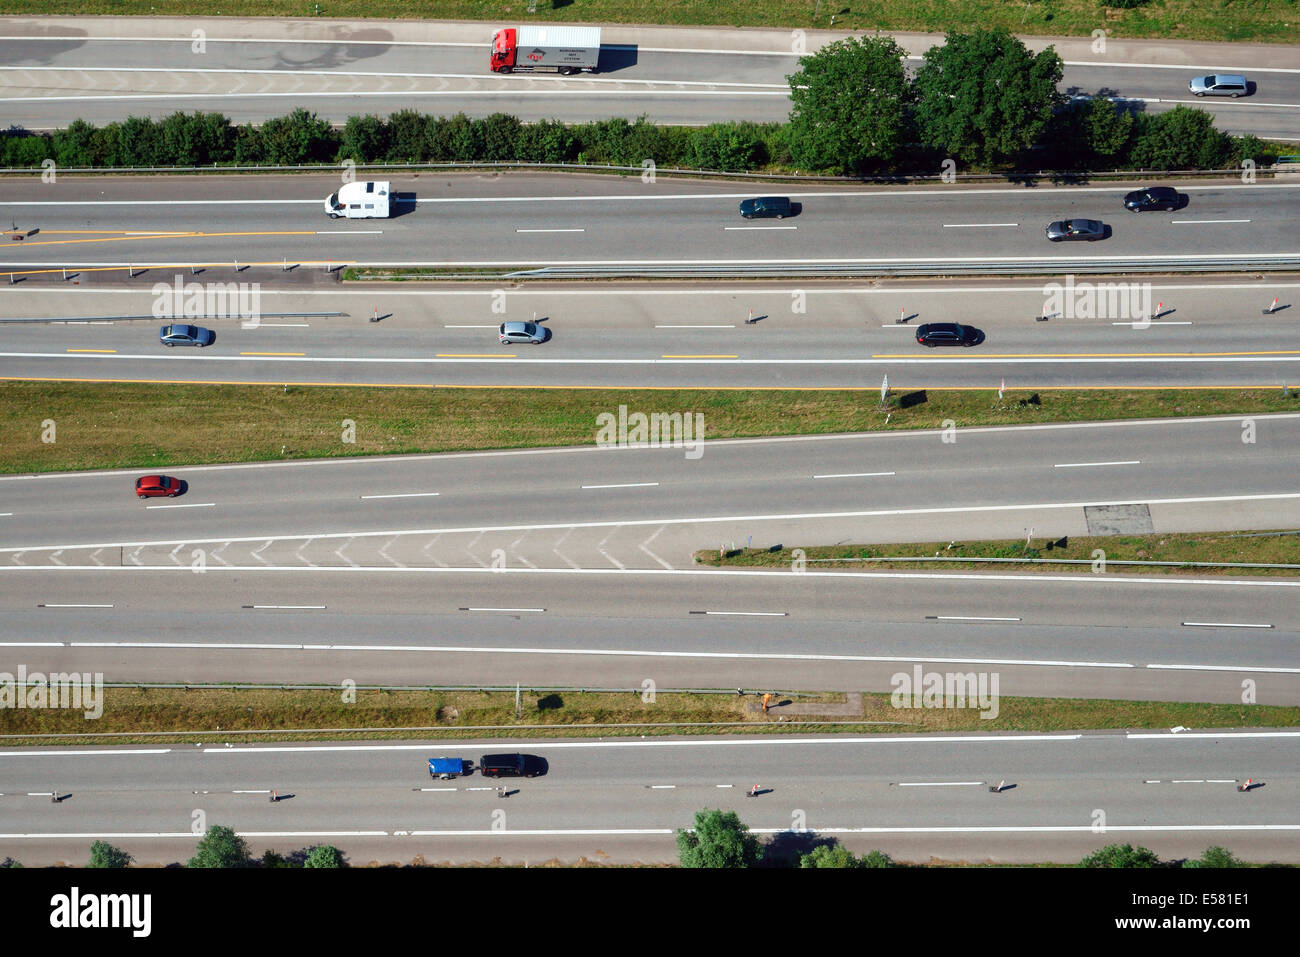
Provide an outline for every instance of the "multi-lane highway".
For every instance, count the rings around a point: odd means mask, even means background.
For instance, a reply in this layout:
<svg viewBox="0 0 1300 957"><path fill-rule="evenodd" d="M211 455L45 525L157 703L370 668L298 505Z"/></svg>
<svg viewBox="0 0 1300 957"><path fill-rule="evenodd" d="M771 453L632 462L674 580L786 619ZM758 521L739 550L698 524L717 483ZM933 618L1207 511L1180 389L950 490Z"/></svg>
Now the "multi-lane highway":
<svg viewBox="0 0 1300 957"><path fill-rule="evenodd" d="M904 859L1073 862L1109 842L1142 844L1165 858L1197 857L1210 845L1222 845L1244 859L1293 863L1299 860L1300 809L1294 800L1297 732L1170 732L1035 735L879 736L650 739L635 741L464 741L343 743L297 746L221 744L0 751L0 852L31 864L82 863L91 840L107 839L145 863L183 861L193 853L195 831L216 823L236 827L257 854L268 848L284 853L320 843L340 846L354 863L456 860L572 860L581 857L613 863L675 859L674 835L704 806L735 810L760 838L800 850L830 838L860 853L877 848ZM470 758L505 749L537 753L550 765L544 777L498 782L475 775L450 781L429 779L426 758L447 754ZM1258 787L1237 791L1250 777Z"/></svg>
<svg viewBox="0 0 1300 957"><path fill-rule="evenodd" d="M561 116L569 122L646 115L655 122L696 125L724 120L785 121L790 109L788 75L798 70L798 52L811 52L843 35L820 31L752 30L741 35L729 30L606 26L599 75L574 78L493 75L487 68L491 24L214 20L9 18L0 22L0 95L11 122L33 129L61 127L80 117L96 123L198 108L225 113L237 122L259 122L303 105L339 124L356 112L385 114L412 107L431 113L482 116L504 111L532 120ZM1101 48L1091 39L1026 38L1032 51L1052 44L1065 62L1062 93L1107 96L1153 113L1188 104L1208 110L1221 130L1300 140L1300 80L1295 47L1266 44L1215 45L1108 39ZM1252 97L1230 101L1197 99L1186 89L1190 77L1217 72L1246 73L1257 86ZM914 70L941 35L903 34L898 37Z"/></svg>
<svg viewBox="0 0 1300 957"><path fill-rule="evenodd" d="M132 471L0 477L0 670L101 672L107 681L533 686L878 691L911 666L1000 676L1000 694L1272 704L1300 703L1300 577L1204 574L1088 564L1025 572L700 568L697 549L1300 528L1294 465L1300 415L1178 420L724 441L661 448L566 449L174 467L188 488L178 500L135 500ZM735 186L656 177L390 176L400 201L391 220L329 221L321 208L338 177L76 177L0 181L0 213L14 228L0 262L0 378L105 381L644 387L953 387L1290 386L1300 358L1295 273L1243 265L1268 256L1298 261L1296 185L1286 180L1179 182L1188 202L1176 213L1127 214L1121 196L1135 185L889 188ZM105 838L150 863L188 858L196 822L234 825L259 850L337 843L355 862L452 858L672 860L672 834L703 806L734 807L759 834L798 843L810 832L910 859L1075 860L1101 844L1132 841L1177 858L1218 843L1251 860L1297 860L1293 732L414 743L94 748L0 751L0 852L31 864L81 860L91 839ZM600 75L573 79L488 76L485 25L94 19L0 21L0 96L13 123L36 129L203 107L255 122L302 105L330 118L398 109L584 119L645 113L659 123L785 118L796 55L789 33L607 28ZM1066 93L1108 95L1153 111L1192 101L1230 132L1299 140L1300 80L1293 48L1061 40ZM342 284L340 266L507 272L540 268L713 276L707 283ZM551 772L502 799L479 777L431 783L425 758L511 748L544 754ZM211 348L168 351L156 339L176 283L237 296L184 315L218 331ZM1242 102L1193 101L1188 76L1232 69L1258 84ZM984 335L972 350L924 350L912 330L929 321L965 321ZM1049 220L1082 217L1111 225L1102 243L1052 245L1042 233ZM760 192L788 192L799 213L782 221L741 221L737 201ZM497 345L498 322L538 317L553 335L539 347ZM807 274L883 275L902 267L939 278L822 282ZM913 69L936 37L904 36ZM1033 280L985 278L1002 268L1035 272ZM1198 261L1221 274L1170 276Z"/></svg>
<svg viewBox="0 0 1300 957"><path fill-rule="evenodd" d="M1132 214L1123 208L1123 195L1137 185L848 188L742 187L656 177L489 176L412 174L390 178L399 213L390 219L330 220L323 210L325 198L340 185L338 177L60 177L52 184L33 178L0 182L0 215L25 230L39 230L0 252L0 272L30 272L43 267L178 264L284 263L320 269L331 263L481 267L681 265L721 267L860 265L932 264L934 273L955 272L964 261L1015 263L1044 259L1066 268L1083 259L1141 266L1156 261L1212 257L1225 269L1240 257L1300 256L1293 224L1300 183L1267 180L1176 184L1188 200L1178 212ZM748 195L786 191L799 206L792 219L745 221L737 203ZM1073 218L1102 219L1110 228L1109 238L1096 242L1051 243L1043 232L1049 222Z"/></svg>
<svg viewBox="0 0 1300 957"><path fill-rule="evenodd" d="M0 479L5 643L33 667L89 669L160 680L273 680L276 673L333 683L342 674L373 682L498 684L504 681L634 687L648 673L664 686L770 683L802 689L880 687L903 661L937 660L1008 669L1002 693L1239 700L1243 675L1261 683L1261 702L1300 701L1292 644L1299 631L1294 579L1165 577L1113 565L1100 574L1089 564L1040 574L774 571L708 571L694 566L693 551L723 546L1066 535L1300 526L1300 495L1289 473L1297 416L1258 417L1253 444L1244 445L1238 419L964 431L950 444L938 433L704 443L696 460L684 449L560 450L178 469L189 490L175 501L134 502L129 472Z"/></svg>

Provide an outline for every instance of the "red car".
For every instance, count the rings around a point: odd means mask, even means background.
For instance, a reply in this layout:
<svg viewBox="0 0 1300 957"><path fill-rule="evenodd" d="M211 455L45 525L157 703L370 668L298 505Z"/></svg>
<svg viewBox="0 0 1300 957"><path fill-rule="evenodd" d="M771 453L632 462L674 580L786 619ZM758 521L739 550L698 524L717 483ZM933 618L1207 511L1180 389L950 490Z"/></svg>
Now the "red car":
<svg viewBox="0 0 1300 957"><path fill-rule="evenodd" d="M148 475L137 480L135 488L138 498L166 496L173 497L181 493L182 485L179 479L163 475Z"/></svg>

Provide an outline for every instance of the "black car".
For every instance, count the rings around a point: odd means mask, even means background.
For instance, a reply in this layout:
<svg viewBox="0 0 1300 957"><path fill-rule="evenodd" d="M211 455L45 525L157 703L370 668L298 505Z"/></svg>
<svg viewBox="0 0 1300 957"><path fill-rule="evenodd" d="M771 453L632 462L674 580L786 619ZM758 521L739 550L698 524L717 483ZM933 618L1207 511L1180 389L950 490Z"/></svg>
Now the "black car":
<svg viewBox="0 0 1300 957"><path fill-rule="evenodd" d="M916 341L928 347L934 347L945 345L969 347L978 343L982 337L980 331L972 327L954 323L926 323L916 329Z"/></svg>
<svg viewBox="0 0 1300 957"><path fill-rule="evenodd" d="M1070 220L1052 222L1047 226L1045 232L1051 242L1072 241L1093 241L1105 239L1107 228L1101 221L1086 219L1074 219Z"/></svg>
<svg viewBox="0 0 1300 957"><path fill-rule="evenodd" d="M485 777L533 777L545 774L548 769L548 763L542 758L532 755L515 753L482 755L479 764L480 774Z"/></svg>
<svg viewBox="0 0 1300 957"><path fill-rule="evenodd" d="M1124 198L1124 206L1131 211L1177 210L1182 199L1176 189L1169 187L1147 187L1127 193Z"/></svg>
<svg viewBox="0 0 1300 957"><path fill-rule="evenodd" d="M792 214L792 205L788 197L761 197L742 201L739 205L740 212L743 218L749 219L756 218L774 218L781 219Z"/></svg>

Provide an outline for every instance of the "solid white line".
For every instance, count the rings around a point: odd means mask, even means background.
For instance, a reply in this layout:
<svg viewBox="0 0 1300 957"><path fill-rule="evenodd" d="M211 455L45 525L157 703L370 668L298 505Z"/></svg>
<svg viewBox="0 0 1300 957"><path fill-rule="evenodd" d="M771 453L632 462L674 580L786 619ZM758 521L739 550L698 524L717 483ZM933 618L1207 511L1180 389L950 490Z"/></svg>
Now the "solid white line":
<svg viewBox="0 0 1300 957"><path fill-rule="evenodd" d="M546 608L519 608L497 607L468 607L466 611L501 612L544 612Z"/></svg>
<svg viewBox="0 0 1300 957"><path fill-rule="evenodd" d="M579 488L584 489L598 489L621 488L646 487L656 487L661 483L655 482L647 482L645 483L611 484L609 485L584 485Z"/></svg>
<svg viewBox="0 0 1300 957"><path fill-rule="evenodd" d="M1140 464L1140 460L1128 460L1124 461L1091 462L1085 463L1060 463L1053 465L1056 468L1095 467L1103 466L1124 465L1135 465Z"/></svg>
<svg viewBox="0 0 1300 957"><path fill-rule="evenodd" d="M1184 664L1167 664L1149 663L1143 666L1150 669L1171 670L1208 671L1250 673L1255 672L1277 674L1300 674L1300 668L1235 665L1206 665Z"/></svg>
<svg viewBox="0 0 1300 957"><path fill-rule="evenodd" d="M455 792L460 789L454 787L444 788L436 788L430 787L428 788L423 788L417 789L421 792L428 793L432 792L436 793L451 792Z"/></svg>
<svg viewBox="0 0 1300 957"><path fill-rule="evenodd" d="M1016 617L987 617L965 616L936 616L936 620L947 621L989 621L1012 622L1018 622L1023 619Z"/></svg>
<svg viewBox="0 0 1300 957"><path fill-rule="evenodd" d="M7 513L0 513L0 517L12 517L14 513L10 513L6 512Z"/></svg>
<svg viewBox="0 0 1300 957"><path fill-rule="evenodd" d="M420 497L431 497L441 495L437 492L425 492L421 493L399 493L387 494L365 495L360 496L361 499L386 499L397 498Z"/></svg>
<svg viewBox="0 0 1300 957"><path fill-rule="evenodd" d="M1224 220L1169 220L1173 224L1213 224L1220 223L1227 224L1250 223L1250 219L1228 219Z"/></svg>
<svg viewBox="0 0 1300 957"><path fill-rule="evenodd" d="M723 227L725 231L750 231L773 230L797 230L797 226L790 225L788 226L741 226Z"/></svg>
<svg viewBox="0 0 1300 957"><path fill-rule="evenodd" d="M712 328L723 329L735 328L735 324L719 324L715 325L697 324L657 324L654 328L673 329L702 328L714 329Z"/></svg>
<svg viewBox="0 0 1300 957"><path fill-rule="evenodd" d="M111 608L116 607L112 604L56 604L42 603L37 607L54 608Z"/></svg>
<svg viewBox="0 0 1300 957"><path fill-rule="evenodd" d="M1197 622L1185 621L1180 624L1186 626L1232 628L1242 628L1271 629L1275 626L1271 624L1233 623Z"/></svg>
<svg viewBox="0 0 1300 957"><path fill-rule="evenodd" d="M328 606L321 606L313 605L309 606L299 605L252 605L251 608L255 610L323 610Z"/></svg>
<svg viewBox="0 0 1300 957"><path fill-rule="evenodd" d="M516 365L558 366L639 366L700 365L702 360L695 358L518 358L513 355L456 357L448 356L405 356L397 357L347 356L205 355L163 356L156 354L109 354L18 352L0 352L2 358L46 358L76 361L111 361L140 360L164 363L335 364L352 366L413 364L422 365L454 365L496 363L506 357L513 358ZM1152 355L1108 356L1088 355L993 357L876 356L864 358L725 358L726 363L753 366L802 366L806 367L928 365L1092 365L1247 364L1288 363L1300 361L1300 351L1293 355L1184 355L1164 356Z"/></svg>
<svg viewBox="0 0 1300 957"><path fill-rule="evenodd" d="M717 616L737 616L760 617L787 617L789 613L759 612L743 612L721 611L704 611L703 614Z"/></svg>
<svg viewBox="0 0 1300 957"><path fill-rule="evenodd" d="M648 789L676 789L676 785L650 785Z"/></svg>
<svg viewBox="0 0 1300 957"><path fill-rule="evenodd" d="M898 782L897 786L902 787L932 787L955 786L977 786L985 783L978 781L963 781L961 782Z"/></svg>
<svg viewBox="0 0 1300 957"><path fill-rule="evenodd" d="M585 228L517 228L516 233L581 233L585 232Z"/></svg>
<svg viewBox="0 0 1300 957"><path fill-rule="evenodd" d="M214 507L216 503L192 503L188 504L151 505L146 506L146 510L151 509L176 509L200 507Z"/></svg>
<svg viewBox="0 0 1300 957"><path fill-rule="evenodd" d="M813 474L812 478L817 479L825 479L855 477L870 477L895 476L895 472L891 471L890 472L858 473Z"/></svg>
<svg viewBox="0 0 1300 957"><path fill-rule="evenodd" d="M1166 732L1126 732L1125 739L1153 739L1173 741L1185 738L1220 738L1220 734L1216 732L1188 732L1184 731L1176 735ZM1294 731L1238 731L1232 733L1232 737L1255 738L1292 738L1300 736L1300 732Z"/></svg>
<svg viewBox="0 0 1300 957"><path fill-rule="evenodd" d="M492 646L352 645L244 643L226 642L136 642L132 641L92 642L73 641L44 643L30 642L0 642L0 648L20 647L144 649L194 650L204 652L216 650L302 651L385 653L456 653L623 657L676 658L718 660L807 661L840 661L864 663L900 662L933 664L948 663L968 665L1027 666L1099 668L1133 668L1138 666L1126 662L938 657L921 657L905 654L890 656L805 653L705 652L576 648L549 648ZM1300 668L1288 669L1258 669L1208 665L1208 670L1300 672ZM1198 670L1198 666L1149 666L1175 669Z"/></svg>
<svg viewBox="0 0 1300 957"><path fill-rule="evenodd" d="M978 224L943 224L943 228L959 228L1004 227L1018 227L1019 223L980 223Z"/></svg>

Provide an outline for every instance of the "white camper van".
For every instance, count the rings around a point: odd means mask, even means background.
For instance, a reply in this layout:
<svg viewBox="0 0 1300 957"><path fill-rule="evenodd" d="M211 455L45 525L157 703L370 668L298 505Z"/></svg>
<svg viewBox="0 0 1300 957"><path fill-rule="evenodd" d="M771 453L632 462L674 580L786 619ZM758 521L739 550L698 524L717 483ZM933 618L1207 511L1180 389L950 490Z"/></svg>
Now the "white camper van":
<svg viewBox="0 0 1300 957"><path fill-rule="evenodd" d="M325 212L332 218L386 218L390 216L390 183L386 181L348 182L325 201Z"/></svg>

